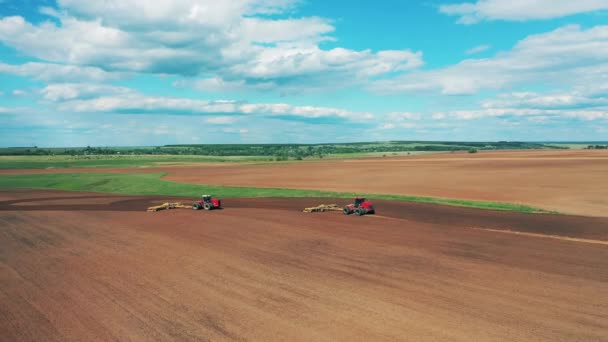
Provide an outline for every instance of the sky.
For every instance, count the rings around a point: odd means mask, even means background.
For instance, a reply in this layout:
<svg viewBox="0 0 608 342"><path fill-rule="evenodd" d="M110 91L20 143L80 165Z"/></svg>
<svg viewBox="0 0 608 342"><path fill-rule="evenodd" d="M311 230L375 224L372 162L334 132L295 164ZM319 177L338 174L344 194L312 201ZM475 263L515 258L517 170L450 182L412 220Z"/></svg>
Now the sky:
<svg viewBox="0 0 608 342"><path fill-rule="evenodd" d="M70 0L0 0L0 146L146 146L172 144L250 143L314 143L407 140L492 141L608 141L608 0L360 0L356 1L290 0L116 0L92 1Z"/></svg>

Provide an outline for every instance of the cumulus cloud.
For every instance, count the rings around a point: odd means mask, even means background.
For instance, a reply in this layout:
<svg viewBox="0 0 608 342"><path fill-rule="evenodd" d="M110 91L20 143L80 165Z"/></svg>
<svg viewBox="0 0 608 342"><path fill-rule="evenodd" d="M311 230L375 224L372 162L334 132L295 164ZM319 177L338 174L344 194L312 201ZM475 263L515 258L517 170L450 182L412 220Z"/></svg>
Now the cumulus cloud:
<svg viewBox="0 0 608 342"><path fill-rule="evenodd" d="M424 127L440 127L447 122L467 121L482 119L508 120L510 125L520 124L524 120L531 122L549 124L562 120L573 119L588 121L604 120L608 125L608 83L577 85L570 90L560 90L537 92L517 92L501 93L490 98L485 99L461 109L451 109L442 111L412 112L391 112L376 116L378 120L382 120L381 129Z"/></svg>
<svg viewBox="0 0 608 342"><path fill-rule="evenodd" d="M324 51L317 46L290 46L280 44L274 47L260 48L258 57L249 61L239 64L223 70L222 75L201 79L192 79L175 81L174 85L182 87L191 87L203 91L234 91L251 90L266 91L274 89L280 89L282 93L290 93L306 91L312 91L337 87L344 85L355 86L366 82L373 77L396 72L401 72L417 68L422 65L422 53L407 51L387 51L373 52L369 50L357 51L339 48Z"/></svg>
<svg viewBox="0 0 608 342"><path fill-rule="evenodd" d="M109 71L128 71L193 75L217 66L217 62L221 56L217 50L209 50L206 54L198 53L192 48L172 48L164 44L173 38L161 39L155 42L155 37L147 39L139 34L134 34L115 28L103 26L102 20L90 21L82 21L71 17L61 18L61 26L57 26L51 22L46 22L37 26L25 21L22 17L8 17L0 20L0 41L15 48L24 53L48 61L74 65L93 66Z"/></svg>
<svg viewBox="0 0 608 342"><path fill-rule="evenodd" d="M230 70L246 77L257 78L287 78L307 74L317 74L329 70L336 72L349 72L366 77L397 71L405 71L422 65L421 54L408 51L381 51L375 54L369 50L361 51L356 51L340 48L328 50L323 50L315 46L304 47L300 46L285 46L281 45L274 48L269 48L261 50L258 58L245 64L235 66Z"/></svg>
<svg viewBox="0 0 608 342"><path fill-rule="evenodd" d="M151 25L161 28L174 28L188 25L210 27L223 27L227 24L238 23L241 17L262 14L266 15L281 13L296 5L297 0L240 0L224 1L202 0L161 0L153 2L137 0L109 0L92 3L88 3L77 0L57 0L59 7L75 15L88 19L103 18L109 25L138 30L145 29Z"/></svg>
<svg viewBox="0 0 608 342"><path fill-rule="evenodd" d="M528 108L483 108L485 109L463 110L458 110L449 112L449 117L461 120L469 120L494 117L520 117L524 116L533 118L534 117L542 117L546 118L550 117L561 118L574 118L588 120L608 119L608 110L591 110L587 109L579 110L542 109Z"/></svg>
<svg viewBox="0 0 608 342"><path fill-rule="evenodd" d="M439 11L445 14L459 17L457 22L461 24L473 24L483 21L500 20L519 21L549 19L563 17L571 15L608 9L608 1L604 0L522 0L478 0L475 2L467 2L456 4L449 4L440 6Z"/></svg>
<svg viewBox="0 0 608 342"><path fill-rule="evenodd" d="M577 88L570 91L538 92L517 92L500 94L494 98L481 101L478 107L474 109L454 110L431 115L434 119L439 120L455 119L460 120L471 120L487 118L525 117L530 121L540 123L555 119L574 118L584 120L595 120L608 119L608 85L592 88L584 87Z"/></svg>
<svg viewBox="0 0 608 342"><path fill-rule="evenodd" d="M474 94L482 90L499 90L523 84L534 84L541 81L544 85L571 85L578 83L588 84L601 82L603 76L608 69L608 26L597 26L586 30L577 25L568 25L547 33L532 35L518 42L512 50L498 53L493 58L468 59L454 65L439 69L412 72L395 78L373 82L371 89L383 93L439 92L448 95L463 95Z"/></svg>
<svg viewBox="0 0 608 342"><path fill-rule="evenodd" d="M30 62L19 65L8 64L0 62L0 73L12 74L25 77L30 77L39 80L49 82L63 82L72 81L99 82L122 77L122 75L117 73L109 73L99 68L91 67L86 67L74 65L67 65L48 63Z"/></svg>
<svg viewBox="0 0 608 342"><path fill-rule="evenodd" d="M229 81L217 76L203 79L183 79L173 82L173 86L182 88L189 87L200 91L211 92L219 92L242 91L250 90L263 91L271 90L276 88L276 83L273 81L261 80L257 80L254 82L250 82L242 79ZM283 87L282 91L285 91Z"/></svg>
<svg viewBox="0 0 608 342"><path fill-rule="evenodd" d="M130 114L137 113L179 115L213 115L218 114L270 116L277 117L300 117L310 119L332 117L356 121L361 120L368 120L374 117L372 113L353 112L339 108L312 106L298 106L282 103L249 103L244 101L228 100L203 100L173 97L147 96L128 88L105 85L83 84L71 84L51 84L44 88L41 93L45 99L54 102L58 110L67 112L84 113L121 113ZM229 123L230 119L220 115L220 117L209 119L208 123Z"/></svg>
<svg viewBox="0 0 608 342"><path fill-rule="evenodd" d="M285 18L297 2L289 0L241 0L220 2L208 0L186 0L149 2L132 0L89 3L71 0L60 0L57 9L44 9L44 13L54 16L59 23L50 21L33 24L18 16L0 18L0 41L26 54L47 61L97 69L101 72L135 72L205 77L194 85L204 89L214 87L267 89L286 86L297 88L343 85L379 75L413 69L423 64L421 53L408 50L384 51L373 52L368 50L359 51L341 48L326 50L319 48L319 42L333 39L329 34L335 30L329 20L317 17Z"/></svg>
<svg viewBox="0 0 608 342"><path fill-rule="evenodd" d="M40 91L44 99L52 101L62 101L80 99L90 99L102 96L135 94L135 91L129 88L98 84L66 83L61 83L57 84L49 84Z"/></svg>
<svg viewBox="0 0 608 342"><path fill-rule="evenodd" d="M608 92L603 92L595 90L576 89L568 92L564 91L544 93L530 92L519 92L500 95L497 99L486 100L482 102L482 107L487 108L505 107L516 108L555 109L579 109L583 108L608 107Z"/></svg>

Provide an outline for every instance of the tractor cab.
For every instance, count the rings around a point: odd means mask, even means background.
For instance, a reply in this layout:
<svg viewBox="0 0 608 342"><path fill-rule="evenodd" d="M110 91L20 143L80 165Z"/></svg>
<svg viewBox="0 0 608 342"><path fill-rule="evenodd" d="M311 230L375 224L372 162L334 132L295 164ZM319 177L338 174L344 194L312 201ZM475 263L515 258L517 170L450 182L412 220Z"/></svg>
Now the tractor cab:
<svg viewBox="0 0 608 342"><path fill-rule="evenodd" d="M355 198L354 202L354 206L355 208L359 208L363 202L364 203L366 200L366 199L362 197L358 197L356 198Z"/></svg>
<svg viewBox="0 0 608 342"><path fill-rule="evenodd" d="M211 195L202 195L201 197L203 202L210 202L212 197Z"/></svg>

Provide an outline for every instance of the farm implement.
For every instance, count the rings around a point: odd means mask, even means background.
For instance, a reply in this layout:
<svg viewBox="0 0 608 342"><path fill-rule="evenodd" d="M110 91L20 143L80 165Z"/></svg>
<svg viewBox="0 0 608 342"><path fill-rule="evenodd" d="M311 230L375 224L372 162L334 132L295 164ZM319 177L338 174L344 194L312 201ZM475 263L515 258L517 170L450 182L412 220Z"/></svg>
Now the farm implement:
<svg viewBox="0 0 608 342"><path fill-rule="evenodd" d="M335 204L323 204L313 207L309 207L304 209L303 212L308 213L316 212L335 211L342 211L342 208L338 206Z"/></svg>
<svg viewBox="0 0 608 342"><path fill-rule="evenodd" d="M176 209L182 208L184 209L188 209L191 207L190 206L182 204L181 202L166 202L160 205L150 207L146 210L149 212L154 212L163 210Z"/></svg>
<svg viewBox="0 0 608 342"><path fill-rule="evenodd" d="M334 204L323 204L313 207L305 208L302 212L309 213L317 212L334 211L342 211L345 215L356 214L357 216L361 216L371 214L375 214L375 208L371 202L362 197L355 198L353 203L347 205L342 208Z"/></svg>
<svg viewBox="0 0 608 342"><path fill-rule="evenodd" d="M217 209L221 208L221 200L219 199L213 198L209 195L203 195L200 200L196 201L191 205L185 205L180 202L166 202L160 205L150 207L146 210L149 212L155 212L163 210L178 209L184 209L201 210L199 209L210 210Z"/></svg>

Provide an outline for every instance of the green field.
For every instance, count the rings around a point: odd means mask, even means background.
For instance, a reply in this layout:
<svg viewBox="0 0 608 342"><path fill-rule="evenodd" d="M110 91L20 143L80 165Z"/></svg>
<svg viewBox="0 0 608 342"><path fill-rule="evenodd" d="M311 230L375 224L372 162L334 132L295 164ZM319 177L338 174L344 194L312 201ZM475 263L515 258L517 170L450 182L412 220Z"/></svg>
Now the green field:
<svg viewBox="0 0 608 342"><path fill-rule="evenodd" d="M343 198L347 199L359 196L364 196L374 199L382 199L448 205L484 209L501 210L528 213L543 213L547 211L524 205L494 202L414 196L378 194L367 194L305 190L270 188L236 187L226 186L198 185L173 182L162 180L163 173L122 174L118 173L75 173L71 174L5 175L0 176L0 189L16 189L20 188L41 189L47 189L139 195L152 195L181 196L195 198L206 192L225 198L270 197L298 197Z"/></svg>
<svg viewBox="0 0 608 342"><path fill-rule="evenodd" d="M46 156L0 156L0 169L36 169L59 168L141 168L165 166L178 166L191 165L197 163L232 163L236 162L259 163L276 163L297 162L297 160L291 159L276 161L274 157L262 156L209 156L187 155L107 155L81 156L50 155ZM402 156L434 153L438 152L413 151L415 152L379 152L357 153L331 154L325 155L323 159L312 157L302 158L308 161L331 159Z"/></svg>
<svg viewBox="0 0 608 342"><path fill-rule="evenodd" d="M228 156L224 157L208 156L154 155L109 155L87 156L74 156L52 155L50 156L0 156L0 169L34 169L57 168L132 168L162 166L175 166L193 163L222 162L266 162L274 160L268 157L252 156Z"/></svg>

